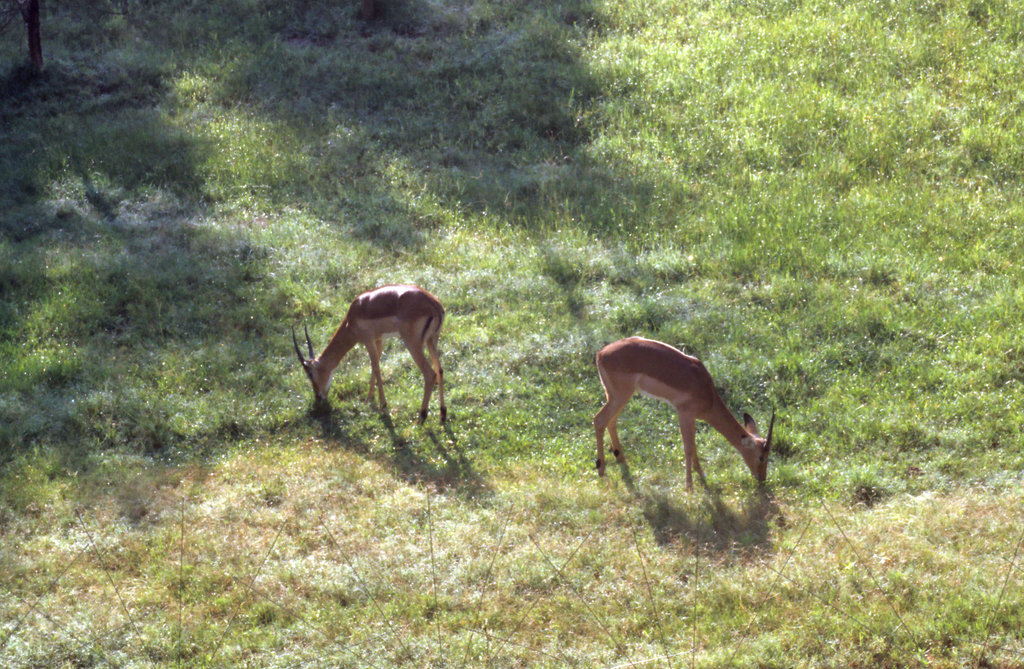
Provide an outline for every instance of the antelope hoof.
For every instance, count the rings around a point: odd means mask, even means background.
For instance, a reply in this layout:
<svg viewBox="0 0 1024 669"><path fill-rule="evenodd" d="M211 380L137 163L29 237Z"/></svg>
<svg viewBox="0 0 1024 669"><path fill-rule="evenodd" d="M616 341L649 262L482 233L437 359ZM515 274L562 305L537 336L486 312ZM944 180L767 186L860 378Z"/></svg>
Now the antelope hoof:
<svg viewBox="0 0 1024 669"><path fill-rule="evenodd" d="M425 423L427 416L427 410L423 409L422 411L421 409L419 416L419 420L420 424L421 424Z"/></svg>
<svg viewBox="0 0 1024 669"><path fill-rule="evenodd" d="M620 450L615 450L614 449L613 454L618 462L621 463L625 462L624 453Z"/></svg>
<svg viewBox="0 0 1024 669"><path fill-rule="evenodd" d="M440 410L440 421L441 423L445 423L447 418L447 412L446 407L441 407Z"/></svg>
<svg viewBox="0 0 1024 669"><path fill-rule="evenodd" d="M600 476L605 476L605 462L601 459L596 459L595 462L595 466Z"/></svg>

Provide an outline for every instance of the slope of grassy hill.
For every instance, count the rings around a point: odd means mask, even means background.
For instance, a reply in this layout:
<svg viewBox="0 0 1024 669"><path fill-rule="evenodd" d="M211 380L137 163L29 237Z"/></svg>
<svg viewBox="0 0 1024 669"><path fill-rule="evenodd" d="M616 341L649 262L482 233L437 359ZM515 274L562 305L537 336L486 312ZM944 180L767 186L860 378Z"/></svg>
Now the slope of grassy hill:
<svg viewBox="0 0 1024 669"><path fill-rule="evenodd" d="M30 73L17 24L0 35L0 655L11 666L1024 666L1021 532L1024 392L1024 235L1024 7L1019 0L795 2L380 0L380 17L361 21L357 3L252 0L105 2L43 3L45 73ZM604 399L592 360L600 346L629 334L662 339L703 359L733 412L779 417L768 485L758 490L737 454L710 428L697 433L708 486L684 493L681 440L670 408L638 397L619 421L630 465L596 479L591 419ZM448 310L441 342L451 421L415 424L421 378L400 344L389 343L384 361L388 416L366 401L367 355L357 349L337 369L330 413L316 412L291 348L290 328L303 322L322 348L359 291L386 282L418 282L439 296Z"/></svg>

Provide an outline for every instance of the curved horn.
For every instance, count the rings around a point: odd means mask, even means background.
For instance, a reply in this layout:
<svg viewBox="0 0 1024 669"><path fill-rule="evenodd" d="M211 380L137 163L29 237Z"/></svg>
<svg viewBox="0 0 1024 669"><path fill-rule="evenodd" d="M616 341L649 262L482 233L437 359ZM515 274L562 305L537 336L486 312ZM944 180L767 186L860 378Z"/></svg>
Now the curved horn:
<svg viewBox="0 0 1024 669"><path fill-rule="evenodd" d="M309 356L311 359L316 357L312 343L308 334L308 330L304 323L304 332L307 345L309 353Z"/></svg>
<svg viewBox="0 0 1024 669"><path fill-rule="evenodd" d="M775 419L775 411L773 407L773 412L771 417L768 431L766 440L765 451L770 451L772 443L772 436Z"/></svg>
<svg viewBox="0 0 1024 669"><path fill-rule="evenodd" d="M301 363L305 363L306 361L303 356L300 349L299 344L296 337L294 325L292 327L292 332L294 348L300 362Z"/></svg>

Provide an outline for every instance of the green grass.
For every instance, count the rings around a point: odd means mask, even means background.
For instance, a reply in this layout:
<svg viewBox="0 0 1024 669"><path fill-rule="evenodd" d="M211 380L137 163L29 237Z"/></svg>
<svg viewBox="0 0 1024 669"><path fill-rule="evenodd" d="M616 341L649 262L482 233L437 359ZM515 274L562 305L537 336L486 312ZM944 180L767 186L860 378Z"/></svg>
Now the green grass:
<svg viewBox="0 0 1024 669"><path fill-rule="evenodd" d="M382 0L379 20L361 22L356 3L230 1L154 3L44 3L45 73L31 77L18 24L0 36L0 577L0 657L10 666L962 666L1022 666L1021 472L1024 353L1020 220L1024 219L1024 9L1019 2L535 2ZM592 357L603 344L634 333L664 340L704 359L729 407L764 421L775 407L777 448L762 492L726 441L703 427L697 437L709 487L685 494L680 440L670 408L637 398L620 421L630 466L596 479L591 419L603 400ZM440 297L448 314L441 342L451 423L416 426L420 376L399 344L389 344L383 363L391 416L367 404L368 359L357 350L337 370L330 414L317 413L291 350L290 327L303 321L322 348L359 290L399 280L420 283Z"/></svg>

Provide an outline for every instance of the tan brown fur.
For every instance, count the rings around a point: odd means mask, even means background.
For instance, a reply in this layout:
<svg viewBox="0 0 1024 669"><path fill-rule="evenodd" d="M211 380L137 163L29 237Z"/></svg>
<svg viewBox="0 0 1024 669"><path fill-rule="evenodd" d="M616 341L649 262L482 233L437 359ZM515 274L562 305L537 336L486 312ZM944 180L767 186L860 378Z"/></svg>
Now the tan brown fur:
<svg viewBox="0 0 1024 669"><path fill-rule="evenodd" d="M765 481L771 440L760 437L753 419L745 415L745 425L741 425L733 416L719 396L709 373L701 361L661 342L634 336L605 346L596 356L596 364L606 395L606 403L593 419L597 445L597 469L602 477L605 472L604 449L604 433L607 428L611 438L612 450L618 462L624 463L625 459L616 428L618 415L637 391L663 400L675 408L684 445L687 490L692 490L692 474L694 469L703 482L704 475L697 456L695 439L696 419L704 420L724 436L740 453L755 478L759 481Z"/></svg>
<svg viewBox="0 0 1024 669"><path fill-rule="evenodd" d="M362 293L353 300L344 319L328 344L319 356L314 356L312 344L306 334L309 359L303 356L293 332L293 340L298 358L311 383L318 403L326 401L328 388L334 371L346 354L357 344L363 344L369 353L371 365L369 398L372 402L375 385L378 391L381 410L387 409L380 366L384 337L396 335L401 338L424 377L424 392L420 410L420 421L425 420L430 397L436 383L439 391L440 417L442 422L446 420L443 374L438 351L438 341L445 313L440 301L428 291L414 285L388 285ZM424 346L429 354L430 361L424 353Z"/></svg>

